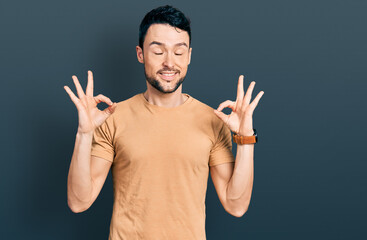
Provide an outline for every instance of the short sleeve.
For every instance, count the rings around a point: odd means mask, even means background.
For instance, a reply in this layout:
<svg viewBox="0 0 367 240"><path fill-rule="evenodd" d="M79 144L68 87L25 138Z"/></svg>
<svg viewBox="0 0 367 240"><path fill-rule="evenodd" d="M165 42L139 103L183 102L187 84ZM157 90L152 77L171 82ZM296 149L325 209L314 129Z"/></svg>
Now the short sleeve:
<svg viewBox="0 0 367 240"><path fill-rule="evenodd" d="M113 134L112 133L113 130L111 126L111 121L110 123L111 118L109 117L104 123L97 128L95 130L93 136L91 152L91 155L95 156L100 157L111 162L113 162L115 153L112 138Z"/></svg>
<svg viewBox="0 0 367 240"><path fill-rule="evenodd" d="M220 124L220 129L218 134L217 135L217 139L211 150L209 160L209 166L212 166L217 165L223 163L231 162L235 162L235 159L232 152L232 139L231 132L228 126L222 122L221 126Z"/></svg>

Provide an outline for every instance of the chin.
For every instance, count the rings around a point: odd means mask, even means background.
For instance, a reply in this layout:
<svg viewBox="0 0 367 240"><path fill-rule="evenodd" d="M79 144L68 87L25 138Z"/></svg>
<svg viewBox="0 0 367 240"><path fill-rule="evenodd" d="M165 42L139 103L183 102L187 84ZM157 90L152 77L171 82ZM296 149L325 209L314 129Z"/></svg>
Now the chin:
<svg viewBox="0 0 367 240"><path fill-rule="evenodd" d="M164 86L160 85L161 86L157 89L156 87L156 89L163 93L172 93L176 91L179 87L180 85L175 84L169 87L167 87L163 85Z"/></svg>
<svg viewBox="0 0 367 240"><path fill-rule="evenodd" d="M160 74L157 74L152 76L148 76L145 71L145 76L148 83L157 90L162 93L166 93L166 94L175 92L181 85L183 82L185 78L185 76L181 77L179 73L175 75L175 79L174 77L173 79L168 81L160 76Z"/></svg>
<svg viewBox="0 0 367 240"><path fill-rule="evenodd" d="M173 80L169 83L167 83L164 79L163 81L159 81L158 84L151 85L154 87L159 91L163 93L172 93L174 92L181 86L182 82L179 78L177 81Z"/></svg>

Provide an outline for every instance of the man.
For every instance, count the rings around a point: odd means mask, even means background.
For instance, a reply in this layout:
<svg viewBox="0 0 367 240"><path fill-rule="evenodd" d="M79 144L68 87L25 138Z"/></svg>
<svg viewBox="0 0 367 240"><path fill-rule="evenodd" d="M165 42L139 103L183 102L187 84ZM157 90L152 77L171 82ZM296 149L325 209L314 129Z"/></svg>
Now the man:
<svg viewBox="0 0 367 240"><path fill-rule="evenodd" d="M209 169L221 203L226 211L236 217L241 217L247 210L251 196L253 181L253 169L254 133L252 125L252 114L263 93L259 93L251 104L251 96L255 82L251 83L245 95L243 89L243 76L239 76L236 102L226 100L215 110L182 91L182 85L192 56L190 22L179 10L167 5L151 10L145 17L140 25L139 44L136 48L138 61L144 65L147 90L119 103L113 103L107 96L99 95L93 98L93 79L92 72L88 70L88 82L85 94L76 76L72 76L79 98L67 87L64 87L78 109L79 125L68 177L68 204L73 212L82 212L89 208L97 198L111 167L114 189L114 200L109 239L206 239L205 230L205 199ZM236 133L235 137L246 139L237 148L236 160L232 153L231 130ZM102 111L97 108L99 102L105 102L110 106ZM232 113L227 115L220 111L226 107L232 108Z"/></svg>

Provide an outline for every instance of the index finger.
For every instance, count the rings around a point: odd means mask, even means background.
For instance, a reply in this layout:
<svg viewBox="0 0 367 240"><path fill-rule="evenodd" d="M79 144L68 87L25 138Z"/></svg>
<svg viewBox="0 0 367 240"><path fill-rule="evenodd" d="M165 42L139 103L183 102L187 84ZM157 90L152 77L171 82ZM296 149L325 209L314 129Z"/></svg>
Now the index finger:
<svg viewBox="0 0 367 240"><path fill-rule="evenodd" d="M84 93L84 92L76 76L74 75L73 74L72 78L74 82L75 86L77 90L77 93L80 99L81 99L85 96Z"/></svg>
<svg viewBox="0 0 367 240"><path fill-rule="evenodd" d="M242 106L242 102L244 97L244 93L243 84L244 76L242 75L241 74L238 81L237 92L236 103L235 108L236 110Z"/></svg>
<svg viewBox="0 0 367 240"><path fill-rule="evenodd" d="M86 94L87 96L91 96L93 97L94 86L93 79L93 75L92 71L88 70L88 81L86 89Z"/></svg>

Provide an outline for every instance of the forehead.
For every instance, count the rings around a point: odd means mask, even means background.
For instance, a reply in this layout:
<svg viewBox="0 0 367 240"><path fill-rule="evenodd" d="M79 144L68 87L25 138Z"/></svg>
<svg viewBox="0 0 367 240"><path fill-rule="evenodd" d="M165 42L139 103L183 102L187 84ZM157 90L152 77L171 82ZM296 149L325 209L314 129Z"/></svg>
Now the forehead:
<svg viewBox="0 0 367 240"><path fill-rule="evenodd" d="M153 41L155 41L163 43L166 45L173 45L180 42L185 42L189 47L189 36L187 32L181 29L173 27L167 24L153 24L148 28L147 35L146 33L144 44L150 45L149 44Z"/></svg>

